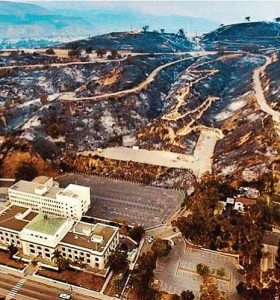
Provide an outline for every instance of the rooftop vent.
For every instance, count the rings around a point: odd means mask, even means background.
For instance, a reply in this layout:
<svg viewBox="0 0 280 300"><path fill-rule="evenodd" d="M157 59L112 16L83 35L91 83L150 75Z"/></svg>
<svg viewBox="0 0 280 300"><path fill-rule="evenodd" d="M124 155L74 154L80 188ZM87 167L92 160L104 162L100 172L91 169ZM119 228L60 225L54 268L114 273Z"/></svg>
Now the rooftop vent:
<svg viewBox="0 0 280 300"><path fill-rule="evenodd" d="M93 234L91 238L91 241L97 243L101 244L103 241L103 236L95 234Z"/></svg>

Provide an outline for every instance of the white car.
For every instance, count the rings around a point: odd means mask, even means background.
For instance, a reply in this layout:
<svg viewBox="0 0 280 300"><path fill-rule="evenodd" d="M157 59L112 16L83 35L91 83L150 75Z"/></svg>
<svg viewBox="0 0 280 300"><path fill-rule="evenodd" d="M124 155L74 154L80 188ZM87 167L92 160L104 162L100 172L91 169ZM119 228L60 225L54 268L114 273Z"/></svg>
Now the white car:
<svg viewBox="0 0 280 300"><path fill-rule="evenodd" d="M150 236L148 239L148 243L150 243L150 244L155 240L155 236Z"/></svg>
<svg viewBox="0 0 280 300"><path fill-rule="evenodd" d="M71 295L63 293L64 294L60 294L59 296L59 300L60 299L68 300L71 299Z"/></svg>

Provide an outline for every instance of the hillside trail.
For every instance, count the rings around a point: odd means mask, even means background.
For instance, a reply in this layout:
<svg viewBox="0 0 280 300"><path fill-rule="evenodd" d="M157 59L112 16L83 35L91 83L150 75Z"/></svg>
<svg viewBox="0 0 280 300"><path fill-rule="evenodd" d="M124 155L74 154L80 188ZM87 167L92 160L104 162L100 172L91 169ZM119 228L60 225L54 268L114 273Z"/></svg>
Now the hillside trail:
<svg viewBox="0 0 280 300"><path fill-rule="evenodd" d="M132 88L115 92L107 93L99 95L88 97L79 98L74 95L74 93L66 93L60 96L59 99L63 101L73 101L94 100L100 100L112 97L122 96L133 93L138 92L143 89L152 82L153 82L156 76L164 69L170 66L186 61L190 60L210 54L208 52L207 54L203 53L198 55L194 57L193 56L173 61L162 65L153 70L147 78L139 84ZM213 52L210 53L211 55Z"/></svg>
<svg viewBox="0 0 280 300"><path fill-rule="evenodd" d="M265 62L262 66L255 69L253 75L253 79L255 95L258 104L261 110L268 114L272 116L275 126L276 131L278 135L279 137L280 135L280 112L277 111L272 109L267 102L266 98L265 97L264 90L262 86L261 80L261 76L264 74L265 70L273 61L272 57L270 56L260 55L256 55L259 57L265 58Z"/></svg>

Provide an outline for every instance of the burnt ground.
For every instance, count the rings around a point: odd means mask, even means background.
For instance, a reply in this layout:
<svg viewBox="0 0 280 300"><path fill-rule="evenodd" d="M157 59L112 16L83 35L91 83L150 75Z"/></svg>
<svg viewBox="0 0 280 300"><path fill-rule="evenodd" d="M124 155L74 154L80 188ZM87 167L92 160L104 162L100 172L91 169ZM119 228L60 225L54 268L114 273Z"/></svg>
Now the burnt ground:
<svg viewBox="0 0 280 300"><path fill-rule="evenodd" d="M275 22L245 22L247 23L232 24L223 26L209 33L205 34L202 38L202 42L205 49L211 50L215 49L234 50L241 50L255 52L261 51L267 48L280 46L280 40L279 36L280 30L280 24Z"/></svg>
<svg viewBox="0 0 280 300"><path fill-rule="evenodd" d="M26 65L45 64L45 65L53 63L64 63L68 61L70 60L68 59L63 59L56 56L52 56L43 54L35 51L31 52L17 51L18 50L11 51L7 51L4 50L0 51L0 66L11 66Z"/></svg>
<svg viewBox="0 0 280 300"><path fill-rule="evenodd" d="M280 62L279 60L280 56L280 52L276 52L278 53L275 56L275 61L266 68L265 73L263 79L263 86L265 90L265 95L267 100L273 109L280 111L280 81L279 74Z"/></svg>
<svg viewBox="0 0 280 300"><path fill-rule="evenodd" d="M27 122L23 119L22 121L26 122L22 127L17 130L22 133L22 137L32 140L39 135L64 148L64 150L81 151L120 143L122 139L121 137L134 131L135 129L140 128L156 117L160 115L164 106L164 95L167 94L171 85L178 73L189 65L192 61L187 61L175 65L160 73L154 82L153 82L139 94L131 94L117 98L99 101L84 100L82 101L53 101L43 106L33 114L31 119ZM53 124L58 124L61 138L57 139L50 135L49 127ZM8 126L1 130L15 129L15 120L8 116L7 121ZM28 106L31 112L36 111ZM22 107L18 107L14 110L22 109ZM40 100L36 105L40 106ZM110 90L110 84L107 89ZM68 79L69 83L72 80Z"/></svg>
<svg viewBox="0 0 280 300"><path fill-rule="evenodd" d="M141 32L137 33L125 32L115 32L113 33L107 34L93 37L89 39L72 42L64 45L67 49L73 47L85 48L90 45L93 49L106 49L125 50L129 50L135 52L146 52L150 53L155 52L168 52L187 51L191 51L192 45L189 40L184 37L179 36L175 34L164 33L150 32Z"/></svg>

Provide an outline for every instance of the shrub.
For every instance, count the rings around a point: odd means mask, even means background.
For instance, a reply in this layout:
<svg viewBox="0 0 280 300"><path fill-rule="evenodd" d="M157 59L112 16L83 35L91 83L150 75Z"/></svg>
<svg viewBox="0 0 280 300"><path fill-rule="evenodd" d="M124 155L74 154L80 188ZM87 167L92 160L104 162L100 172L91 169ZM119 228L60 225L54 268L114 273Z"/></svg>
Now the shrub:
<svg viewBox="0 0 280 300"><path fill-rule="evenodd" d="M50 48L46 50L45 53L49 55L54 55L55 53L53 49L54 48Z"/></svg>
<svg viewBox="0 0 280 300"><path fill-rule="evenodd" d="M210 270L208 266L202 264L198 264L196 267L196 270L199 275L202 276L208 275L210 272Z"/></svg>
<svg viewBox="0 0 280 300"><path fill-rule="evenodd" d="M17 169L15 173L15 177L16 181L23 180L31 181L32 180L37 176L38 176L38 171L35 165L31 162L21 162Z"/></svg>

